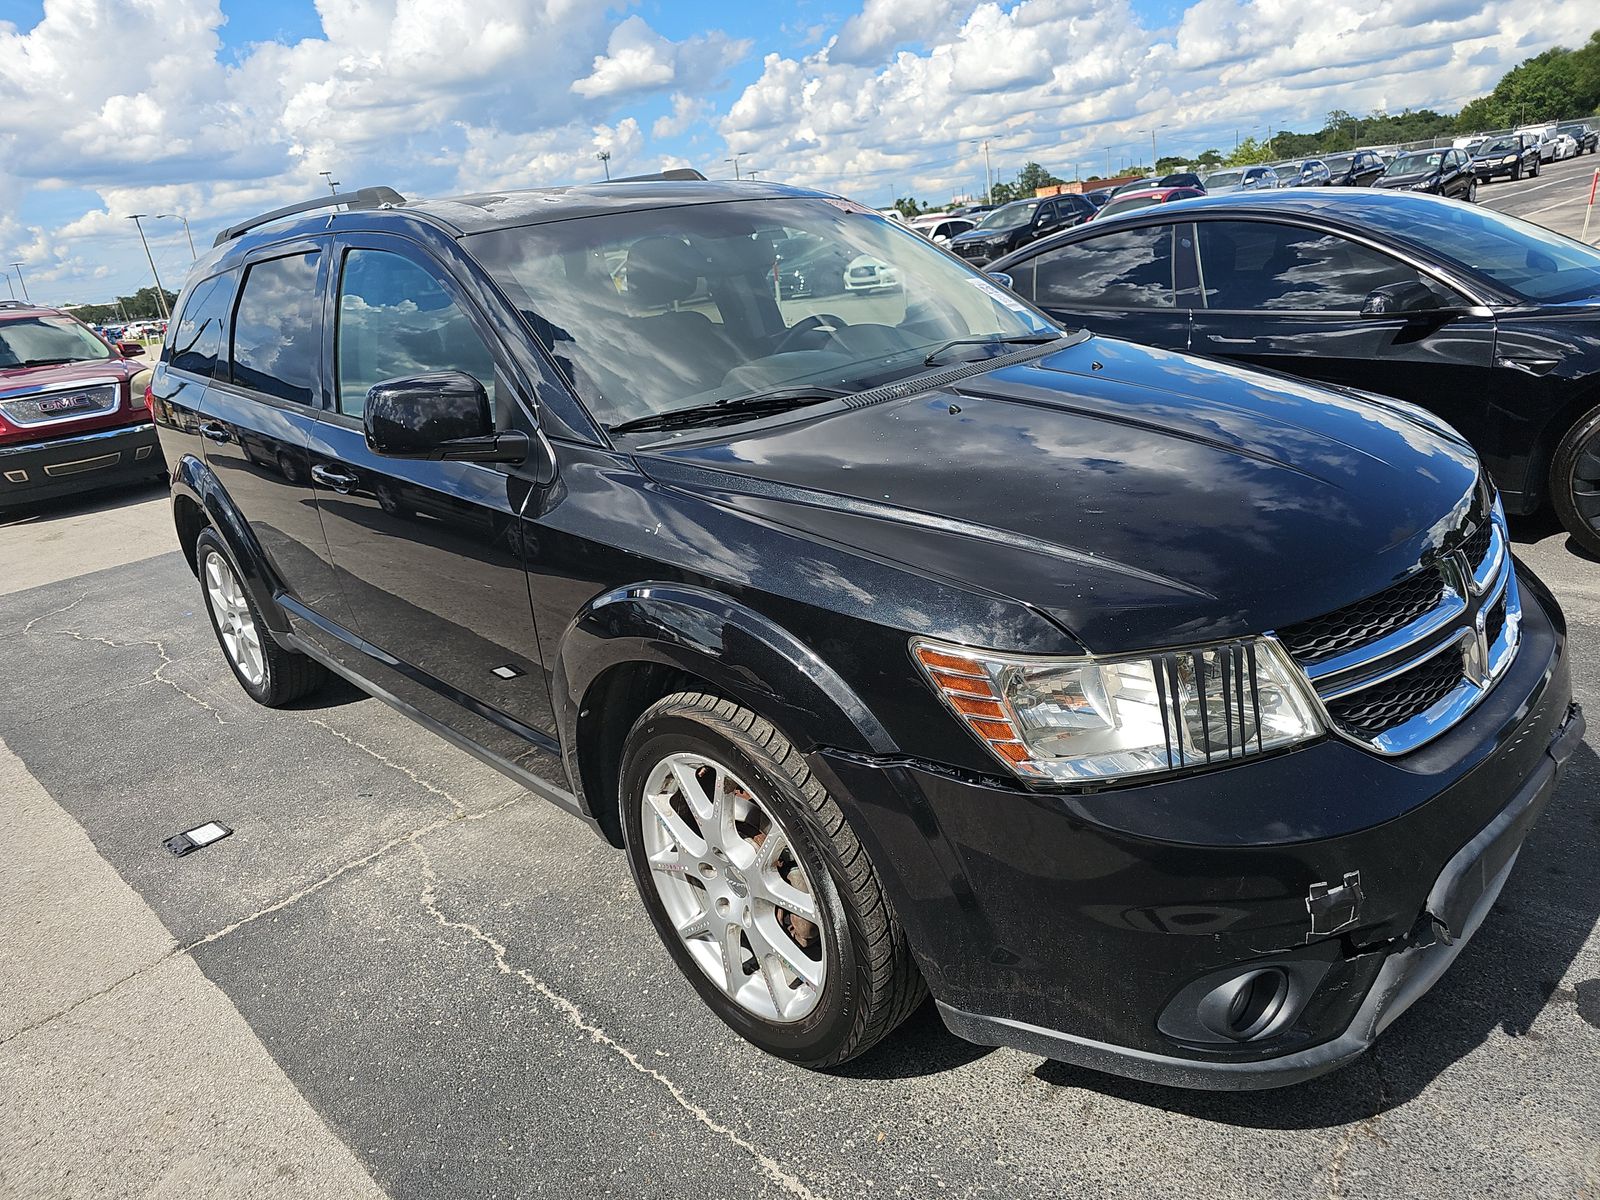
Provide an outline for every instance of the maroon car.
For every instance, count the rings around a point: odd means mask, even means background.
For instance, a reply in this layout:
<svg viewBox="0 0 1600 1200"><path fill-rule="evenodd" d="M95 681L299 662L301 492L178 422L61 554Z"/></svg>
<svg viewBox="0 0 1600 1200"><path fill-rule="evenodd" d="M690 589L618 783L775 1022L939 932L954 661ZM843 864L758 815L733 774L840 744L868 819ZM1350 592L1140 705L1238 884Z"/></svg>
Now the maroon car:
<svg viewBox="0 0 1600 1200"><path fill-rule="evenodd" d="M165 466L152 424L145 390L133 380L145 366L128 360L144 352L139 343L110 344L68 313L14 301L0 301L0 508L111 484L165 475Z"/></svg>
<svg viewBox="0 0 1600 1200"><path fill-rule="evenodd" d="M1130 211L1182 199L1200 196L1206 194L1202 189L1188 186L1154 187L1125 192L1116 196L1096 213L1092 219L1103 220Z"/></svg>

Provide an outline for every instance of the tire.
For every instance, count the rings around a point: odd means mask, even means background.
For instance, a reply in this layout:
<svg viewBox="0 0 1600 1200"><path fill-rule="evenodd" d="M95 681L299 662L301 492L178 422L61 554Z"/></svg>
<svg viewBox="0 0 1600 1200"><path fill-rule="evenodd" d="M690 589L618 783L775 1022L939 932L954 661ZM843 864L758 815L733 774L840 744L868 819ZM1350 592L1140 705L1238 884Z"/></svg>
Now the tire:
<svg viewBox="0 0 1600 1200"><path fill-rule="evenodd" d="M1540 175L1542 166L1542 159L1537 159L1534 164L1531 173L1531 177L1536 178Z"/></svg>
<svg viewBox="0 0 1600 1200"><path fill-rule="evenodd" d="M1512 182L1521 181L1523 170L1520 160L1513 168L1510 178Z"/></svg>
<svg viewBox="0 0 1600 1200"><path fill-rule="evenodd" d="M220 536L211 528L201 531L196 543L196 558L205 608L227 662L244 691L257 702L270 708L285 705L314 691L328 677L324 667L312 659L280 647L271 634L250 591L243 584L234 559Z"/></svg>
<svg viewBox="0 0 1600 1200"><path fill-rule="evenodd" d="M1474 178L1469 184L1464 197L1467 203L1477 204L1478 181Z"/></svg>
<svg viewBox="0 0 1600 1200"><path fill-rule="evenodd" d="M799 751L765 719L729 701L701 693L677 693L656 703L639 718L624 743L621 773L622 822L630 867L649 916L670 955L712 1011L745 1039L776 1057L813 1069L829 1068L861 1054L890 1033L920 1005L927 991L875 870L836 802L809 771ZM716 820L713 795L732 805L732 824ZM773 902L788 899L793 911Z"/></svg>
<svg viewBox="0 0 1600 1200"><path fill-rule="evenodd" d="M1600 558L1600 407L1596 407L1579 419L1566 433L1558 444L1552 461L1550 480L1552 503L1560 520L1575 543L1590 554Z"/></svg>

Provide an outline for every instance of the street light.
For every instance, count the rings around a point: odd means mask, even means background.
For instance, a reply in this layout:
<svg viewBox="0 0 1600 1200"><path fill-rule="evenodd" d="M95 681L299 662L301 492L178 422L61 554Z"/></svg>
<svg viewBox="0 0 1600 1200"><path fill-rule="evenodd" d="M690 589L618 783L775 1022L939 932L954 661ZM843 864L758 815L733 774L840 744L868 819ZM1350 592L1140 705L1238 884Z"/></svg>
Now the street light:
<svg viewBox="0 0 1600 1200"><path fill-rule="evenodd" d="M155 280L158 309L165 320L170 320L170 314L166 305L164 289L162 285L146 238L143 232L141 218L148 214L131 214L126 219L134 220L150 266Z"/></svg>
<svg viewBox="0 0 1600 1200"><path fill-rule="evenodd" d="M341 182L333 179L331 171L321 171L318 174L325 179L330 189L330 194L337 195L337 189Z"/></svg>
<svg viewBox="0 0 1600 1200"><path fill-rule="evenodd" d="M739 160L746 155L747 152L737 152L723 161L732 163L735 171L736 180L742 178L740 171L740 167Z"/></svg>
<svg viewBox="0 0 1600 1200"><path fill-rule="evenodd" d="M167 214L157 214L156 219L177 219L182 222L188 241L192 260L197 257L188 220L182 214L171 213Z"/></svg>
<svg viewBox="0 0 1600 1200"><path fill-rule="evenodd" d="M1147 130L1143 129L1135 130L1136 133L1149 132L1150 136L1152 153L1151 168L1152 172L1157 172L1157 132L1162 129L1169 128L1171 124L1163 123Z"/></svg>
<svg viewBox="0 0 1600 1200"><path fill-rule="evenodd" d="M22 287L25 301L31 302L22 271L23 262L19 261L11 264L12 267L16 269L18 280Z"/></svg>
<svg viewBox="0 0 1600 1200"><path fill-rule="evenodd" d="M992 172L990 154L990 144L992 140L996 140L1000 135L991 135L976 139L969 139L969 143L981 146L984 158L986 187L985 198L985 203L993 205L992 192Z"/></svg>
<svg viewBox="0 0 1600 1200"><path fill-rule="evenodd" d="M595 157L602 162L605 172L605 178L609 182L609 163L612 153L608 150L602 150L596 153Z"/></svg>

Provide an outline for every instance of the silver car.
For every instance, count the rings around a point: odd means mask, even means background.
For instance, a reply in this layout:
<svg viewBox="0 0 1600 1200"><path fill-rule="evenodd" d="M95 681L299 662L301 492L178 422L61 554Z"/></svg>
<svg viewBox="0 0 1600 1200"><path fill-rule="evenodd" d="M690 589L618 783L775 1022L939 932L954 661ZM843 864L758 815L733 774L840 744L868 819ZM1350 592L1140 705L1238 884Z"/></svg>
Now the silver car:
<svg viewBox="0 0 1600 1200"><path fill-rule="evenodd" d="M1214 172L1205 177L1204 185L1208 196L1248 190L1276 189L1281 185L1277 172L1271 166L1250 166L1238 168L1230 168Z"/></svg>

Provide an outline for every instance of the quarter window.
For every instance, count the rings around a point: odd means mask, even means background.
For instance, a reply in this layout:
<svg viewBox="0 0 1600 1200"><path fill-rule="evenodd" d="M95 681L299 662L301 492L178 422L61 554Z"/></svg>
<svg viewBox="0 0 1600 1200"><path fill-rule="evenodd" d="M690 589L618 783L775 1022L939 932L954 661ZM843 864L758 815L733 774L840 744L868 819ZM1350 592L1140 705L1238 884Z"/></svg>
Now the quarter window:
<svg viewBox="0 0 1600 1200"><path fill-rule="evenodd" d="M222 337L233 280L231 275L223 274L203 282L191 292L173 326L169 365L175 369L206 377L212 376L222 345Z"/></svg>
<svg viewBox="0 0 1600 1200"><path fill-rule="evenodd" d="M259 262L247 268L234 320L231 379L236 384L290 403L311 404L321 315L321 298L317 286L319 252L313 252Z"/></svg>
<svg viewBox="0 0 1600 1200"><path fill-rule="evenodd" d="M361 416L369 388L382 381L422 373L447 370L462 371L480 380L494 405L494 366L492 356L473 324L433 274L406 256L380 250L354 249L346 255L341 283L336 353L339 383L339 412Z"/></svg>
<svg viewBox="0 0 1600 1200"><path fill-rule="evenodd" d="M1072 309L1174 308L1173 279L1172 226L1155 225L1094 237L1041 254L1032 260L1033 298L1041 307ZM1019 281L1026 288L1026 272Z"/></svg>
<svg viewBox="0 0 1600 1200"><path fill-rule="evenodd" d="M1367 295L1377 287L1404 282L1420 282L1438 293L1442 305L1457 305L1463 301L1402 262L1339 236L1297 226L1266 222L1219 221L1197 223L1202 290L1206 306L1216 310L1246 310L1359 311Z"/></svg>

